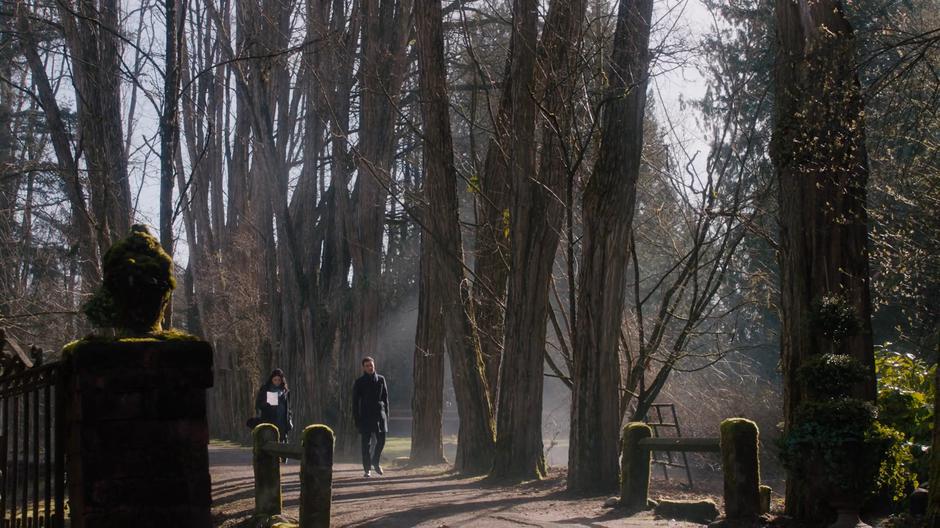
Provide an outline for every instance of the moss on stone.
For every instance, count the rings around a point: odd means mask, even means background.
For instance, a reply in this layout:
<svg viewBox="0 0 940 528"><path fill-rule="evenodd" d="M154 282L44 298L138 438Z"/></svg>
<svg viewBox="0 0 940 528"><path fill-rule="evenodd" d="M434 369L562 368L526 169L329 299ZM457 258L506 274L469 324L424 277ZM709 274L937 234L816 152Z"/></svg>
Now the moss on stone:
<svg viewBox="0 0 940 528"><path fill-rule="evenodd" d="M67 357L74 353L74 352L84 341L84 339L78 339L70 342L65 345L62 349L62 358Z"/></svg>
<svg viewBox="0 0 940 528"><path fill-rule="evenodd" d="M280 514L276 515L260 514L255 514L245 526L252 528L298 528L301 526L291 517Z"/></svg>
<svg viewBox="0 0 940 528"><path fill-rule="evenodd" d="M759 434L757 426L754 422L743 418L729 418L720 424L720 441L724 480L724 496L725 514L728 519L755 518L760 515L760 481L758 441Z"/></svg>
<svg viewBox="0 0 940 528"><path fill-rule="evenodd" d="M302 433L302 442L306 442L309 436L312 439L318 438L321 435L329 435L330 439L335 438L335 432L329 427L322 424L313 424L305 427Z"/></svg>
<svg viewBox="0 0 940 528"><path fill-rule="evenodd" d="M639 441L652 436L652 429L647 424L640 422L629 422L624 427L622 437L621 475L621 506L633 510L645 509L648 503L650 471L650 451L639 446Z"/></svg>
<svg viewBox="0 0 940 528"><path fill-rule="evenodd" d="M65 358L71 356L78 349L87 344L118 343L172 342L187 342L198 341L201 339L177 329L171 329L152 332L144 334L128 337L103 336L99 335L91 334L81 339L75 340L68 343L62 348L62 357Z"/></svg>
<svg viewBox="0 0 940 528"><path fill-rule="evenodd" d="M103 280L100 288L84 307L84 312L93 325L102 328L116 328L120 333L139 334L160 331L164 311L175 283L172 258L164 251L155 237L143 225L134 225L127 238L114 244L105 254L103 260Z"/></svg>

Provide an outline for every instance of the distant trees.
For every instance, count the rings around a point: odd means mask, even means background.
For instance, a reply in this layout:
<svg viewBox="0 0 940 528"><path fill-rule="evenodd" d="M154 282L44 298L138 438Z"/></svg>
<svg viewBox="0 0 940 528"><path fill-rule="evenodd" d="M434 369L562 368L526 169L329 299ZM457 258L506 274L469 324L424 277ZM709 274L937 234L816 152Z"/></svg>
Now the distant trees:
<svg viewBox="0 0 940 528"><path fill-rule="evenodd" d="M72 213L71 244L81 251L83 290L88 292L100 278L98 259L115 239L125 236L131 224L131 194L123 143L120 88L120 56L123 44L119 34L119 6L116 1L106 0L101 2L61 3L56 11L47 13L58 18L69 62L71 84L75 92L82 95L77 100L77 138L66 128L58 100L39 50L40 33L33 28L33 14L26 2L16 2L14 10L21 49L36 89L52 141L63 181L62 188L71 203Z"/></svg>

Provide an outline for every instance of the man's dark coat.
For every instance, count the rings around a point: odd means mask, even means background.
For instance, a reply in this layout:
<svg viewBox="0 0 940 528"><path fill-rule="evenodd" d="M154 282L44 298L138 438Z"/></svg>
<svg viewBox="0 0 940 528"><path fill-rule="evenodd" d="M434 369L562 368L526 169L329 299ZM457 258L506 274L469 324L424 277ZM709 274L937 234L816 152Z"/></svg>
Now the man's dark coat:
<svg viewBox="0 0 940 528"><path fill-rule="evenodd" d="M388 432L388 414L389 406L387 385L384 377L377 374L364 374L355 381L353 392L353 412L357 427L360 433Z"/></svg>

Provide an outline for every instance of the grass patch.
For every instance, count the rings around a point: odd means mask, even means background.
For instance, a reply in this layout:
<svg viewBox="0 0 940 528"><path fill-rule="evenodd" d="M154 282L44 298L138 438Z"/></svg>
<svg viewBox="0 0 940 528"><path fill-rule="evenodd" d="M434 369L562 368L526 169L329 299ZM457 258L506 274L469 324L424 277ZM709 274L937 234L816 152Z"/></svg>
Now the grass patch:
<svg viewBox="0 0 940 528"><path fill-rule="evenodd" d="M389 462L398 458L410 456L411 446L411 437L387 437L382 457L383 461ZM445 436L443 440L444 446L444 454L448 461L453 463L456 455L457 441L456 435Z"/></svg>
<svg viewBox="0 0 940 528"><path fill-rule="evenodd" d="M252 445L250 441L241 442L212 438L214 439L210 439L209 445L213 447L230 448L240 448L251 447Z"/></svg>

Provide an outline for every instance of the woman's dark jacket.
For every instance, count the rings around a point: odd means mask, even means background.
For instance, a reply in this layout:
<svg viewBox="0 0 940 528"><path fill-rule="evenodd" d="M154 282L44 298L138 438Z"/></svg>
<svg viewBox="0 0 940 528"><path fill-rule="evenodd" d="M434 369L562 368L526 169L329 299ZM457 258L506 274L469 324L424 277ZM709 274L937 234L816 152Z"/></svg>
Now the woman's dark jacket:
<svg viewBox="0 0 940 528"><path fill-rule="evenodd" d="M355 381L353 392L353 409L355 421L360 433L388 432L388 414L389 406L387 385L384 377L377 374L364 374Z"/></svg>
<svg viewBox="0 0 940 528"><path fill-rule="evenodd" d="M275 386L269 382L262 386L257 395L255 408L259 412L262 423L269 423L273 424L278 428L281 438L284 438L291 428L290 411L289 392L283 385ZM267 392L278 392L278 405L272 406L267 403Z"/></svg>

